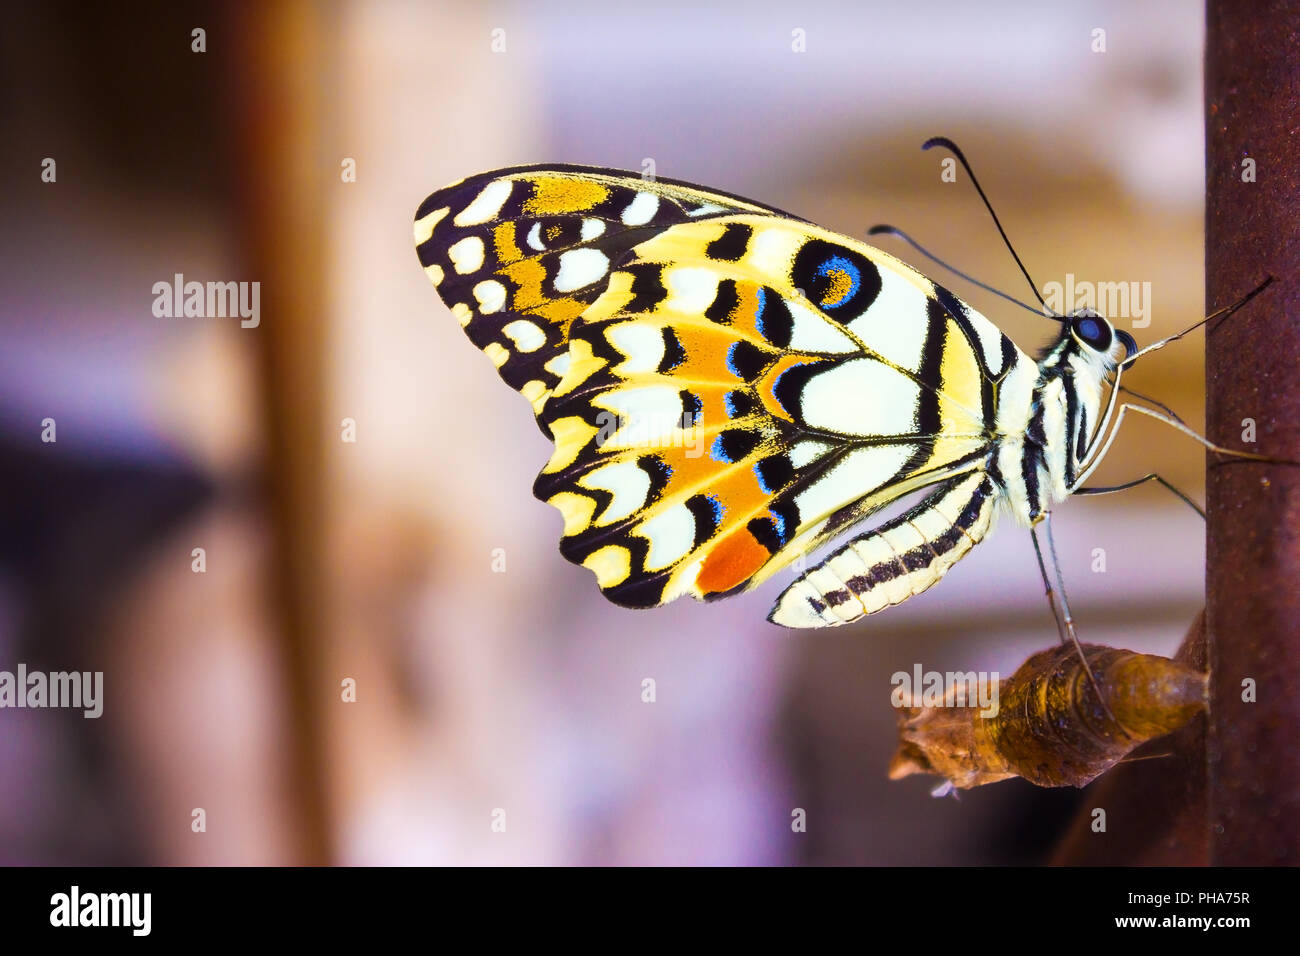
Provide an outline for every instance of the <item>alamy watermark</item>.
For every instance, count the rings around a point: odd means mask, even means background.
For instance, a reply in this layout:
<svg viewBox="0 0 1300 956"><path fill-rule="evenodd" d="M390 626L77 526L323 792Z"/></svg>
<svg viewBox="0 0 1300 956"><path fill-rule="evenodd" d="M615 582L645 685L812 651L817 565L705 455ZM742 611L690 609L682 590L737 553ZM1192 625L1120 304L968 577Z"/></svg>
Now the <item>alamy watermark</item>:
<svg viewBox="0 0 1300 956"><path fill-rule="evenodd" d="M196 281L186 281L182 273L176 273L172 282L160 281L153 284L152 292L155 297L152 308L153 316L160 318L186 317L207 318L239 317L242 328L256 328L260 323L260 282L211 281L204 283Z"/></svg>
<svg viewBox="0 0 1300 956"><path fill-rule="evenodd" d="M82 709L84 718L98 719L103 713L103 672L54 672L28 671L25 663L18 663L16 672L0 671L0 708L57 708Z"/></svg>
<svg viewBox="0 0 1300 956"><path fill-rule="evenodd" d="M1043 296L1046 306L1058 315L1067 315L1081 309L1091 309L1113 322L1122 319L1130 319L1133 329L1147 328L1151 323L1152 282L1145 281L1094 282L1076 279L1073 273L1067 273L1065 283L1049 282L1043 286Z"/></svg>
<svg viewBox="0 0 1300 956"><path fill-rule="evenodd" d="M52 894L50 900L51 910L49 920L52 927L112 927L129 928L134 936L148 936L151 931L151 910L152 894L148 892L95 893L82 891L78 885L72 885L69 891Z"/></svg>
<svg viewBox="0 0 1300 956"><path fill-rule="evenodd" d="M620 415L607 411L599 411L596 417L598 429L596 441L598 449L617 436L617 447L634 447L640 449L683 448L686 458L699 458L705 454L706 435L699 424L699 414L685 413L679 415Z"/></svg>
<svg viewBox="0 0 1300 956"><path fill-rule="evenodd" d="M998 672L951 672L925 671L918 662L911 672L899 671L890 676L894 689L891 694L891 702L895 708L912 707L980 707L980 717L991 718L998 714L1000 676Z"/></svg>

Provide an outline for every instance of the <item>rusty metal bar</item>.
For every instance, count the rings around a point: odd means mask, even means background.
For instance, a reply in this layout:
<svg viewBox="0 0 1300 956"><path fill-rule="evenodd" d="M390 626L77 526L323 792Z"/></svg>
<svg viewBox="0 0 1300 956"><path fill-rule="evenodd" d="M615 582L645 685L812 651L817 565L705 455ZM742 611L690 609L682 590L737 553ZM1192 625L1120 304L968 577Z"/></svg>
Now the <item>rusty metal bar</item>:
<svg viewBox="0 0 1300 956"><path fill-rule="evenodd" d="M1226 446L1294 460L1300 459L1300 145L1294 132L1300 120L1300 6L1281 0L1208 0L1205 80L1207 151L1206 258L1207 306L1212 310L1235 300L1271 273L1280 280L1244 310L1207 332L1207 424L1211 439ZM1211 457L1208 470L1207 625L1212 673L1208 779L1211 863L1223 865L1300 864L1300 527L1300 468ZM1242 701L1245 680L1256 683L1256 702Z"/></svg>

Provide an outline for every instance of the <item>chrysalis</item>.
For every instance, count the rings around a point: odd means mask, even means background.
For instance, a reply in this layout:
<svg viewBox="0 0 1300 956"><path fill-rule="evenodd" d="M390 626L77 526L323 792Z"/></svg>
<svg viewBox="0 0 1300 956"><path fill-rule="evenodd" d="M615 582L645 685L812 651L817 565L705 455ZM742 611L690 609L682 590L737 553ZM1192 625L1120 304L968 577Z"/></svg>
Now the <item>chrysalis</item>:
<svg viewBox="0 0 1300 956"><path fill-rule="evenodd" d="M900 747L888 770L891 780L921 772L947 778L935 795L1020 776L1041 787L1084 786L1147 741L1176 730L1206 706L1207 675L1176 660L1098 645L1081 646L1095 679L1095 687L1072 645L1059 645L1030 656L1011 677L999 683L997 714L984 718L978 706L906 706L899 710ZM953 688L944 703L955 704Z"/></svg>

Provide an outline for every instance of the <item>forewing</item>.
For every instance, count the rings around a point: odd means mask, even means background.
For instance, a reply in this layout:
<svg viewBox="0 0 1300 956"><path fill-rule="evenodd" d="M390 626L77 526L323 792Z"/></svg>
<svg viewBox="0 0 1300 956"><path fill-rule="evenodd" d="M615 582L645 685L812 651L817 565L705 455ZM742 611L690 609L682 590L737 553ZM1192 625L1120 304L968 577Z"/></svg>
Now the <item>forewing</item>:
<svg viewBox="0 0 1300 956"><path fill-rule="evenodd" d="M492 361L507 384L523 394L539 413L567 367L570 326L606 288L612 268L638 243L672 225L742 212L790 218L779 211L736 197L669 180L647 180L635 175L591 167L551 165L509 168L481 174L434 192L416 212L414 234L421 265L474 344Z"/></svg>

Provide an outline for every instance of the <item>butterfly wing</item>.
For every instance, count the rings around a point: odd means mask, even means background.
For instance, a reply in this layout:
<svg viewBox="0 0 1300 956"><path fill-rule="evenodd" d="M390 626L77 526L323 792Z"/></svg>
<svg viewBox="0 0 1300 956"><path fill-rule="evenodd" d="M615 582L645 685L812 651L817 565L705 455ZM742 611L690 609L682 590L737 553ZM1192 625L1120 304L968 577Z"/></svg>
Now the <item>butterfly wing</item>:
<svg viewBox="0 0 1300 956"><path fill-rule="evenodd" d="M649 607L685 594L710 599L753 587L797 556L892 500L983 462L992 446L984 409L992 415L993 391L979 338L950 313L929 282L883 253L793 220L741 214L672 226L637 245L613 273L606 290L570 328L570 367L540 415L556 439L556 449L533 489L566 516L561 553L593 571L607 596L624 606ZM1002 364L1001 335L993 329L997 363Z"/></svg>
<svg viewBox="0 0 1300 956"><path fill-rule="evenodd" d="M556 450L535 483L534 493L564 515L561 553L592 570L607 597L625 606L649 607L686 594L709 599L752 587L804 552L904 494L979 467L993 449L998 381L1030 361L992 325L951 294L886 253L758 205L691 186L580 168L544 167L489 174L433 194L416 218L421 261L474 340L530 402Z"/></svg>
<svg viewBox="0 0 1300 956"><path fill-rule="evenodd" d="M414 234L421 265L474 344L488 356L508 385L522 393L539 413L566 368L569 326L606 288L611 267L637 243L673 224L745 211L791 218L776 209L672 180L648 180L629 174L593 167L552 165L515 167L481 174L437 190L422 203L416 214Z"/></svg>

